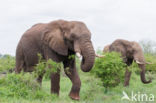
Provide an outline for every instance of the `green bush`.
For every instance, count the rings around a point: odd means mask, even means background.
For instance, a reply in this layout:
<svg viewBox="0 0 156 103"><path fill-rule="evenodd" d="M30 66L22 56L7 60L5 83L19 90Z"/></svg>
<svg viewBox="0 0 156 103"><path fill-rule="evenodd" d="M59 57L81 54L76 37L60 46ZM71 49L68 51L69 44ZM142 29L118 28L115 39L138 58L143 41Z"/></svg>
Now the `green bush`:
<svg viewBox="0 0 156 103"><path fill-rule="evenodd" d="M18 74L12 73L11 74L7 74L6 76L1 78L0 81L0 97L5 97L9 98L8 97L29 99L29 100L34 99L39 99L46 100L46 98L51 98L52 95L45 92L41 89L39 85L36 81L33 75L28 73L22 73Z"/></svg>
<svg viewBox="0 0 156 103"><path fill-rule="evenodd" d="M9 55L6 55L0 58L0 72L10 72L8 71L12 69L15 68L15 58Z"/></svg>
<svg viewBox="0 0 156 103"><path fill-rule="evenodd" d="M120 54L115 52L110 52L112 53L106 53L104 58L98 58L96 59L94 67L91 72L96 74L100 79L101 77L102 83L103 81L103 86L107 88L109 87L113 87L117 86L120 82L123 82L124 78L124 73L126 65L123 62L122 58L120 58L121 55Z"/></svg>
<svg viewBox="0 0 156 103"><path fill-rule="evenodd" d="M146 71L148 71L152 73L156 73L156 56L151 55L149 54L145 54L145 58L148 63L152 63L150 64L146 64Z"/></svg>
<svg viewBox="0 0 156 103"><path fill-rule="evenodd" d="M60 63L57 63L53 61L50 59L47 61L43 60L41 55L39 54L38 53L39 59L39 63L35 66L35 70L34 72L30 74L31 73L26 73L22 72L19 74L11 73L7 73L4 77L1 73L0 76L0 96L8 98L20 98L32 100L35 99L46 100L47 98L49 99L53 99L57 96L54 95L51 95L49 92L47 93L40 88L40 86L36 80L36 76L37 77L43 73L45 73L45 75L48 79L52 72L57 72L58 69L60 65ZM13 57L7 56L8 57L4 57L0 59L3 60L1 67L1 71L5 71L9 69L10 68L15 66L15 61Z"/></svg>
<svg viewBox="0 0 156 103"><path fill-rule="evenodd" d="M35 74L35 77L39 77L37 76L44 74L45 79L49 79L51 73L53 72L57 72L58 70L59 69L60 69L62 65L60 64L62 63L57 63L55 62L51 59L50 59L46 61L43 59L42 58L41 54L38 54L39 59L39 63L35 66L35 72L34 70Z"/></svg>

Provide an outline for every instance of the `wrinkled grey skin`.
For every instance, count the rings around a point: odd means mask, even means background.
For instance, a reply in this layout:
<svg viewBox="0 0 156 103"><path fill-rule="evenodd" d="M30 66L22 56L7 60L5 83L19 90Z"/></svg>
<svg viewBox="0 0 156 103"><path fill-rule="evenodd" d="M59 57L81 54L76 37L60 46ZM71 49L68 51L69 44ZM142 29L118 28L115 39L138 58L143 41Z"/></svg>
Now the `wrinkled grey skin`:
<svg viewBox="0 0 156 103"><path fill-rule="evenodd" d="M75 21L56 20L49 23L40 23L33 26L24 33L19 42L16 51L16 65L15 72L18 73L23 69L26 72L30 72L34 70L34 66L38 63L38 58L37 54L40 53L45 60L51 59L56 62L63 62L66 75L69 77L72 82L72 87L71 91L69 95L72 99L79 100L79 94L81 83L80 79L77 72L75 64L75 57L73 58L69 58L69 56L74 55L77 53L81 54L82 56L81 69L85 72L89 72L93 66L95 57L95 53L91 40L91 33L83 22ZM59 84L60 80L60 71L56 72L58 73L52 73L51 76L51 92L59 94L59 90L60 88ZM37 80L38 80L41 84L43 75L40 75ZM67 72L66 68L68 68L69 66L69 71Z"/></svg>
<svg viewBox="0 0 156 103"><path fill-rule="evenodd" d="M141 81L145 84L149 83L152 81L150 80L147 81L145 77L145 66L146 64L142 49L140 45L136 42L132 41L134 42L131 42L126 40L120 39L118 39L116 40L111 44L106 46L105 47L103 50L103 52L110 52L115 51L121 53L122 57L124 62L129 66L131 65L133 61L136 61L137 62L139 67L141 70L140 74L141 78ZM129 85L130 75L131 77L131 72L126 69L125 76L125 81L124 85L127 86Z"/></svg>

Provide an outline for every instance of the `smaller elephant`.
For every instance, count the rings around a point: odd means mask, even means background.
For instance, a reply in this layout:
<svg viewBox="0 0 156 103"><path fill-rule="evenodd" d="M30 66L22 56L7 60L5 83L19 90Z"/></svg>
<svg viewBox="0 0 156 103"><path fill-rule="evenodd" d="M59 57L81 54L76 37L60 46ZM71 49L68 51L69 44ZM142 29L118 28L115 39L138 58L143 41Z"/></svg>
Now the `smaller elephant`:
<svg viewBox="0 0 156 103"><path fill-rule="evenodd" d="M109 52L109 46L111 45L106 45L103 50L103 52Z"/></svg>
<svg viewBox="0 0 156 103"><path fill-rule="evenodd" d="M141 46L140 47L139 43L132 41L133 42L121 39L118 39L116 40L111 44L104 47L103 52L111 52L113 51L121 53L121 57L123 58L124 63L126 63L129 67L133 62L134 60L138 65L141 70L140 74L141 80L144 84L150 83L151 81L151 79L147 81L145 77L145 66L147 63L145 60ZM131 72L127 69L126 68L125 77L124 86L128 86L129 85L130 75L131 77Z"/></svg>

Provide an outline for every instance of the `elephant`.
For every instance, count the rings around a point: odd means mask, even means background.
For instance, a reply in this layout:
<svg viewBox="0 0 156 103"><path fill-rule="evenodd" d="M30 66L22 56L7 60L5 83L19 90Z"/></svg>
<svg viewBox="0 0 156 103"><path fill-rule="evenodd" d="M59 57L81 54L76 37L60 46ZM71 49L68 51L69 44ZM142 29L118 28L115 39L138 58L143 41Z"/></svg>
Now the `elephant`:
<svg viewBox="0 0 156 103"><path fill-rule="evenodd" d="M81 70L84 72L89 72L92 68L94 64L95 56L95 52L92 44L91 37L91 33L87 27L83 22L79 21L77 21L55 20L48 23L40 23L36 24L26 31L22 36L17 46L16 51L16 62L15 73L20 73L22 69L25 72L32 72L39 59L37 55L39 53L41 54L44 60L52 59L54 61L58 63L62 62L63 64L65 73L71 81L72 83L72 87L70 92L69 95L71 99L78 100L80 99L79 92L80 92L81 82L76 68L75 57L73 58L69 58L69 56L73 55L78 55L76 56L80 57L82 56L81 65ZM52 73L50 77L51 79L51 93L53 93L59 95L60 84L59 86L60 78L60 72L59 69L56 73ZM42 83L43 74L36 78L38 82ZM67 71L67 67L68 69L69 67L68 72Z"/></svg>
<svg viewBox="0 0 156 103"><path fill-rule="evenodd" d="M109 44L105 46L103 50L104 53L109 52L109 47L110 45Z"/></svg>
<svg viewBox="0 0 156 103"><path fill-rule="evenodd" d="M104 47L103 52L111 52L113 51L121 53L121 56L123 60L123 62L127 64L127 66L130 66L133 62L134 61L136 62L141 70L140 73L141 81L145 84L150 83L151 81L151 79L147 81L145 77L145 66L147 63L145 60L143 52L141 46L139 45L140 44L134 41L130 41L121 39L118 39L116 40L112 43L111 44ZM127 69L126 68L125 77L124 86L128 86L129 84L130 79L131 75L131 72Z"/></svg>

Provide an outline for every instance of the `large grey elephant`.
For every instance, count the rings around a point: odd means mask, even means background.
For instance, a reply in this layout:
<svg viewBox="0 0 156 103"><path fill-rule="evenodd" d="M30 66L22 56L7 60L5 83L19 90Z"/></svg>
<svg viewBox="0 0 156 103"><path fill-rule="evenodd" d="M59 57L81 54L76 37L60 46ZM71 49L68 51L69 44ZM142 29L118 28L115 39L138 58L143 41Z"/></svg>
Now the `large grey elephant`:
<svg viewBox="0 0 156 103"><path fill-rule="evenodd" d="M119 39L115 40L112 44L105 46L105 48L103 50L103 52L110 52L115 51L121 53L122 57L124 62L129 66L131 65L134 60L138 65L141 70L140 74L141 78L141 81L146 84L151 82L151 80L148 80L148 82L145 78L145 67L146 63L142 49L140 45L139 44L139 43L132 41L133 42L121 39ZM127 68L125 74L125 79L124 86L128 86L129 85L130 75L131 77L131 73Z"/></svg>
<svg viewBox="0 0 156 103"><path fill-rule="evenodd" d="M38 58L37 54L40 53L45 60L51 59L56 62L63 62L64 67L66 75L69 77L72 83L72 87L69 96L73 99L78 100L80 99L79 94L81 83L75 64L75 57L73 58L69 58L69 56L77 54L79 57L82 55L81 69L85 72L89 72L93 66L95 57L95 53L91 40L91 34L87 27L83 22L75 21L56 20L49 23L40 23L33 26L24 33L19 42L16 51L16 65L15 72L18 73L23 69L26 72L30 72L34 70L34 66L38 63ZM60 71L57 71L57 73L52 73L51 76L51 93L54 93L59 94L59 90L60 88L59 84L60 80ZM43 75L40 75L37 80L42 83L42 79ZM68 73L66 69L67 68L68 68L69 67Z"/></svg>

